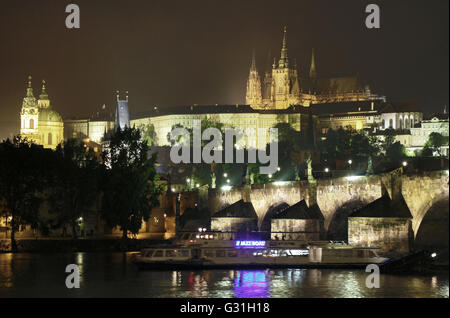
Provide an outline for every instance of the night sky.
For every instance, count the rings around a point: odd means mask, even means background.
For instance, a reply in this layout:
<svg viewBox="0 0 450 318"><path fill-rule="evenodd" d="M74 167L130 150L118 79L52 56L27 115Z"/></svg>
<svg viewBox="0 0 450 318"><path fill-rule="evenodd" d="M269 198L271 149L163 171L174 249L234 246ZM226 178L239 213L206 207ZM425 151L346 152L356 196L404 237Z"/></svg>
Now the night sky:
<svg viewBox="0 0 450 318"><path fill-rule="evenodd" d="M255 49L258 69L261 75L266 64L268 50L279 58L283 26L287 25L289 57L296 58L301 76L308 74L311 49L315 48L318 77L354 75L358 74L363 82L370 85L374 93L385 95L392 101L415 101L425 113L441 112L448 102L449 68L449 0L413 1L362 1L356 0L332 1L202 0L163 1L143 0L53 0L0 0L0 139L19 130L19 114L26 87L27 75L32 74L35 97L40 93L40 81L45 78L52 105L65 119L72 116L87 117L103 105L114 106L116 90L129 90L130 112L140 112L154 106L163 107L194 104L228 104L245 103L245 87L253 48ZM367 29L365 25L365 5L375 3L381 7L381 30ZM81 13L81 29L65 29L65 6L70 3L78 3Z"/></svg>

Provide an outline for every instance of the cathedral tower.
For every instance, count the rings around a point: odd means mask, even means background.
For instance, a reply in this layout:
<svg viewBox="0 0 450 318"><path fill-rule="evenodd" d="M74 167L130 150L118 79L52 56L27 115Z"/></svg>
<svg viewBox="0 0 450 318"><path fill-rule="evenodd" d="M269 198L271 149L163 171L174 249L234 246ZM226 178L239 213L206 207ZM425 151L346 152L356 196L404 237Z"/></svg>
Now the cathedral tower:
<svg viewBox="0 0 450 318"><path fill-rule="evenodd" d="M255 54L253 51L252 61L249 76L247 83L246 98L246 104L250 105L253 108L262 108L262 100L261 81L256 66Z"/></svg>
<svg viewBox="0 0 450 318"><path fill-rule="evenodd" d="M125 101L120 99L119 91L117 91L117 104L115 118L115 130L116 130L120 127L121 130L123 130L127 127L130 128L130 120L128 102L128 91L126 91L126 97Z"/></svg>
<svg viewBox="0 0 450 318"><path fill-rule="evenodd" d="M298 74L295 63L293 65L288 57L287 40L287 30L284 26L282 45L280 57L278 64L274 61L272 73L272 91L271 89L272 105L274 109L282 109L287 108L291 105L300 104L300 89L299 85Z"/></svg>
<svg viewBox="0 0 450 318"><path fill-rule="evenodd" d="M32 78L30 75L28 78L28 86L26 91L26 95L23 99L21 111L20 115L21 119L21 123L20 134L23 138L26 138L30 141L39 143L38 128L39 114L39 110L37 101L33 93L32 83L31 82Z"/></svg>

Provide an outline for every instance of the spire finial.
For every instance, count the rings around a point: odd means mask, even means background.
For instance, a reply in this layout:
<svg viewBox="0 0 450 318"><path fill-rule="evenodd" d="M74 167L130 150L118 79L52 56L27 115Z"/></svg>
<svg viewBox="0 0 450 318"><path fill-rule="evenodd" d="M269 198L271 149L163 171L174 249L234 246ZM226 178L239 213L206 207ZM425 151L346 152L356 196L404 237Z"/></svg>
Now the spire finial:
<svg viewBox="0 0 450 318"><path fill-rule="evenodd" d="M32 83L31 85L32 77L30 74L28 77L28 88L31 88Z"/></svg>
<svg viewBox="0 0 450 318"><path fill-rule="evenodd" d="M287 43L287 29L285 25L284 28L282 45L281 56L279 64L280 67L288 67L288 62Z"/></svg>
<svg viewBox="0 0 450 318"><path fill-rule="evenodd" d="M46 82L43 78L42 83L42 91L44 94L45 90L45 86Z"/></svg>
<svg viewBox="0 0 450 318"><path fill-rule="evenodd" d="M255 51L253 48L252 55L251 70L254 71L256 70L256 60L255 55Z"/></svg>
<svg viewBox="0 0 450 318"><path fill-rule="evenodd" d="M317 73L316 75L315 58L315 52L313 47L312 50L312 54L310 70L310 78L316 78Z"/></svg>
<svg viewBox="0 0 450 318"><path fill-rule="evenodd" d="M119 90L117 90L116 93L117 101L119 101L120 95Z"/></svg>

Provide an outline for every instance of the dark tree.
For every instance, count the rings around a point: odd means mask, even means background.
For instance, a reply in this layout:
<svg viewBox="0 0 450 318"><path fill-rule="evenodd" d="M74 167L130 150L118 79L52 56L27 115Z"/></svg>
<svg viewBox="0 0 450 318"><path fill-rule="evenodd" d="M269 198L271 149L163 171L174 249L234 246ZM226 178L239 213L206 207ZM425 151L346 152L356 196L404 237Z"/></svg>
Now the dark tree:
<svg viewBox="0 0 450 318"><path fill-rule="evenodd" d="M386 154L390 161L396 165L399 166L401 162L406 156L406 150L404 146L399 142L395 142L387 149Z"/></svg>
<svg viewBox="0 0 450 318"><path fill-rule="evenodd" d="M6 209L11 218L10 222L11 230L11 242L12 252L17 251L17 246L15 238L15 234L21 226L30 225L33 229L38 227L39 209L42 199L38 194L45 186L43 171L47 171L47 164L52 163L51 152L16 136L11 142L9 139L0 143L0 198L2 198Z"/></svg>
<svg viewBox="0 0 450 318"><path fill-rule="evenodd" d="M395 140L395 130L391 128L389 128L384 131L384 136L385 136L384 140L381 145L381 149L385 152L387 153L388 149L394 144Z"/></svg>
<svg viewBox="0 0 450 318"><path fill-rule="evenodd" d="M441 134L436 132L432 132L429 136L427 141L424 147L431 149L433 153L434 152L438 153L439 156L442 156L441 149L443 146L448 145L449 141L449 137L444 136Z"/></svg>
<svg viewBox="0 0 450 318"><path fill-rule="evenodd" d="M94 155L93 151L89 148L79 139L69 139L57 147L56 151L57 161L54 170L54 180L49 199L50 207L50 211L57 216L57 225L60 227L68 224L72 229L73 238L77 239L77 223L79 218L87 215L92 208L99 194L98 184L99 170L99 164Z"/></svg>
<svg viewBox="0 0 450 318"><path fill-rule="evenodd" d="M114 227L119 226L123 234L125 240L128 236L128 232L137 234L142 225L143 220L147 221L150 216L151 209L159 204L158 197L162 191L162 187L158 183L158 176L155 169L156 153L149 160L148 155L149 147L146 141L142 140L140 130L133 128L125 128L124 130L118 129L111 137L108 148L103 152L104 167L102 184L103 194L101 211L102 217L110 227Z"/></svg>

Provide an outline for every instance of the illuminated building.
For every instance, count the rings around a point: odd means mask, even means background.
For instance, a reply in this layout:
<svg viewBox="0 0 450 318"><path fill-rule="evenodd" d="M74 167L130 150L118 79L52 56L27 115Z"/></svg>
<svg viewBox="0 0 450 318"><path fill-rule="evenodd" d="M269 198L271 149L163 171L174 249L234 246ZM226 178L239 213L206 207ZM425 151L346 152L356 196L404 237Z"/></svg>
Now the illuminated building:
<svg viewBox="0 0 450 318"><path fill-rule="evenodd" d="M317 104L341 102L373 100L384 99L384 97L372 94L369 87L361 85L356 76L331 78L317 78L315 55L313 49L309 73L309 77L300 78L298 70L296 60L291 60L288 55L287 40L287 28L284 28L281 52L279 60L274 59L271 69L266 70L264 76L263 84L261 86L261 79L257 70L255 58L253 54L249 77L247 83L246 103L256 109L285 109L292 105L310 106L312 104Z"/></svg>
<svg viewBox="0 0 450 318"><path fill-rule="evenodd" d="M121 130L125 129L126 127L130 128L130 118L128 104L128 92L126 92L126 99L124 100L120 100L119 93L118 91L117 94L117 105L115 114L115 129L117 129L120 127Z"/></svg>
<svg viewBox="0 0 450 318"><path fill-rule="evenodd" d="M55 149L57 145L63 141L64 136L63 132L64 128L64 124L61 116L50 106L50 100L46 91L45 81L42 82L42 90L38 100L34 97L31 81L31 76L29 76L27 91L26 95L23 100L20 116L21 116L21 122L20 135L37 144L41 145L45 148Z"/></svg>

